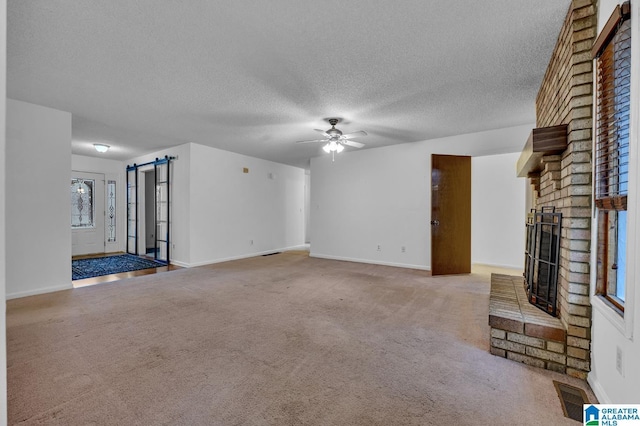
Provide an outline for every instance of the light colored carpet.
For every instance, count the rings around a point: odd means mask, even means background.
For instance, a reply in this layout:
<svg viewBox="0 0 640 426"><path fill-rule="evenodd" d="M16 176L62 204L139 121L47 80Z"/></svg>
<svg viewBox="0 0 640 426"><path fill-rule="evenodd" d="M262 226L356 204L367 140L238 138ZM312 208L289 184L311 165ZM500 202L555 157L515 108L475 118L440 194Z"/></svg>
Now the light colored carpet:
<svg viewBox="0 0 640 426"><path fill-rule="evenodd" d="M546 424L575 426L577 422L564 418L552 379L588 389L586 382L489 355L488 313L489 276L485 274L433 278L423 271L309 258L305 253L294 252L128 279L122 281L7 301L9 424L104 425L518 425Z"/></svg>

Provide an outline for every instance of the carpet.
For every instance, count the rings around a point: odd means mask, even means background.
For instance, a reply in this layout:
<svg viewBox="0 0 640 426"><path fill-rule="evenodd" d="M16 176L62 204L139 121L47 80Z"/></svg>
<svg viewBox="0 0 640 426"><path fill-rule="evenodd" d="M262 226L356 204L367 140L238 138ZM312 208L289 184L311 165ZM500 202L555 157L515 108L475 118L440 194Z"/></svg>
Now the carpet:
<svg viewBox="0 0 640 426"><path fill-rule="evenodd" d="M112 274L165 266L165 263L128 254L96 258L72 260L72 280L77 280Z"/></svg>
<svg viewBox="0 0 640 426"><path fill-rule="evenodd" d="M106 425L371 426L484 425L501 426L534 425L577 426L577 422L565 417L552 380L585 389L591 401L595 401L585 381L491 355L488 316L490 274L431 277L428 272L394 267L320 259L286 252L278 255L245 259L125 279L115 282L15 299L7 301L7 423L13 425Z"/></svg>

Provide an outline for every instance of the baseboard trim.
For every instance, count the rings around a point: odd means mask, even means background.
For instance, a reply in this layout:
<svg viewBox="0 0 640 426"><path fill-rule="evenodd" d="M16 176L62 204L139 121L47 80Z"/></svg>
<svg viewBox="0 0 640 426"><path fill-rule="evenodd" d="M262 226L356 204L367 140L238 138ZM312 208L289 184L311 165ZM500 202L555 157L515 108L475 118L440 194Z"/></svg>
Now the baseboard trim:
<svg viewBox="0 0 640 426"><path fill-rule="evenodd" d="M70 281L68 284L49 287L20 292L10 293L5 296L7 300L20 298L37 295L55 292L65 290L73 289L73 285Z"/></svg>
<svg viewBox="0 0 640 426"><path fill-rule="evenodd" d="M309 251L310 249L310 245L308 244L301 244L303 245L293 246L283 249L277 251L299 251L297 250Z"/></svg>
<svg viewBox="0 0 640 426"><path fill-rule="evenodd" d="M178 266L185 268L189 268L190 267L188 263L176 260L172 260L171 259L170 264Z"/></svg>
<svg viewBox="0 0 640 426"><path fill-rule="evenodd" d="M345 257L336 256L323 254L319 253L310 253L310 257L332 260L345 261L359 263L372 264L384 266L399 267L399 268L414 269L430 271L430 266L408 264L364 259Z"/></svg>
<svg viewBox="0 0 640 426"><path fill-rule="evenodd" d="M179 266L187 268L203 266L220 263L231 261L238 260L270 254L278 252L290 251L295 250L307 250L309 249L308 245L302 244L304 245L291 246L283 248L277 248L269 250L257 252L249 253L241 255L217 259L210 260L191 263L188 264L183 262L175 261L172 260L171 263Z"/></svg>
<svg viewBox="0 0 640 426"><path fill-rule="evenodd" d="M476 262L472 262L472 266L475 265L489 267L494 267L498 268L511 269L522 270L524 266L520 265L514 265L498 264L492 263Z"/></svg>
<svg viewBox="0 0 640 426"><path fill-rule="evenodd" d="M602 386L593 372L589 372L587 377L587 381L594 393L600 404L611 404L613 403L604 390Z"/></svg>

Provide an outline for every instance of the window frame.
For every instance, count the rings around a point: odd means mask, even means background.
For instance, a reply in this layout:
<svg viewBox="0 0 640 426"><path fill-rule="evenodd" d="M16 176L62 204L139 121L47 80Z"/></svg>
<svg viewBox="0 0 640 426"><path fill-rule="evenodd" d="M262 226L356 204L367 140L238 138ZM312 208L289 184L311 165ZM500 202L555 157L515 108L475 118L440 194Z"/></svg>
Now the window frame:
<svg viewBox="0 0 640 426"><path fill-rule="evenodd" d="M611 236L613 222L618 227L618 212L627 210L628 181L629 171L629 147L631 141L629 129L631 120L630 107L630 88L626 107L625 118L627 127L626 136L628 143L622 154L617 131L611 136L611 127L617 127L618 103L618 95L615 91L619 71L615 59L618 50L613 43L623 24L630 20L630 3L626 2L617 6L595 42L592 51L592 56L596 61L594 69L595 78L594 99L594 200L597 242L596 253L596 288L595 294L599 296L620 315L624 317L625 301L617 297L617 286L622 285L626 291L626 280L615 278L616 284L615 294L611 294L610 275L618 273L609 271L610 266L615 272L619 257L612 259L610 251L620 249L616 228ZM610 72L610 76L600 78L601 67ZM627 158L624 168L618 160L621 157ZM628 175L625 182L619 178L624 174ZM628 25L628 37L631 38L631 26ZM631 80L631 67L629 63L629 85ZM602 61L610 61L601 65L599 61L602 55ZM613 213L615 217L614 222L610 217ZM627 245L622 255L626 255ZM629 47L629 59L631 54Z"/></svg>

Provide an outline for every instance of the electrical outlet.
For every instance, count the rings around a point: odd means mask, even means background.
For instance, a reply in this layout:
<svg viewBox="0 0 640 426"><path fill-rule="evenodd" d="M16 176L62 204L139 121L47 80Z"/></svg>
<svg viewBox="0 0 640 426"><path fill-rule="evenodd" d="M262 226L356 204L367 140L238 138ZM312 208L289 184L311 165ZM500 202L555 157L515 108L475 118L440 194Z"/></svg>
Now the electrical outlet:
<svg viewBox="0 0 640 426"><path fill-rule="evenodd" d="M618 372L622 375L623 375L623 357L622 350L620 347L616 347L616 368Z"/></svg>
<svg viewBox="0 0 640 426"><path fill-rule="evenodd" d="M381 251L381 245L377 245L377 251Z"/></svg>
<svg viewBox="0 0 640 426"><path fill-rule="evenodd" d="M401 252L404 253L406 252L406 247L404 246L401 247Z"/></svg>

